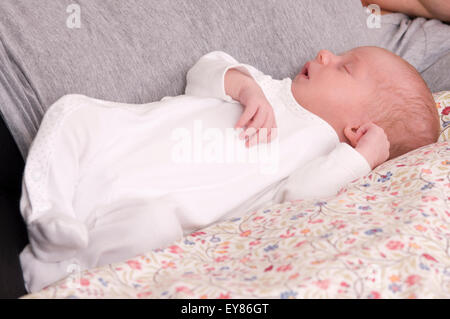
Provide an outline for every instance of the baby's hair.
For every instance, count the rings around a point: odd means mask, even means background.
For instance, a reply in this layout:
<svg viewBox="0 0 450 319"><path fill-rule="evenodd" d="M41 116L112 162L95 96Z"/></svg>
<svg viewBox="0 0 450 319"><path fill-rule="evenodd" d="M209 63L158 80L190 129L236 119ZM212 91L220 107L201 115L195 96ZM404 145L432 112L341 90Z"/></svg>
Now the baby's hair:
<svg viewBox="0 0 450 319"><path fill-rule="evenodd" d="M390 159L397 157L413 150L429 144L435 143L438 139L440 132L440 126L439 117L434 99L430 90L425 82L416 69L409 63L397 56L396 56L401 62L397 75L386 80L386 76L377 78L385 80L379 80L375 94L375 98L372 96L370 117L373 122L384 129L390 142Z"/></svg>

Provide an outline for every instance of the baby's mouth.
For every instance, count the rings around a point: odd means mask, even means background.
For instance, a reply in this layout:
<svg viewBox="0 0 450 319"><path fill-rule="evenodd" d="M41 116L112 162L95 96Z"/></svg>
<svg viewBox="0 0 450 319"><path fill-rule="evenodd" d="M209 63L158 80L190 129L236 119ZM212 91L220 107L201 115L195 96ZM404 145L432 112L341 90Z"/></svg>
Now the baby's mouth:
<svg viewBox="0 0 450 319"><path fill-rule="evenodd" d="M310 78L309 75L309 70L310 62L307 62L302 69L301 74L304 78L308 79Z"/></svg>

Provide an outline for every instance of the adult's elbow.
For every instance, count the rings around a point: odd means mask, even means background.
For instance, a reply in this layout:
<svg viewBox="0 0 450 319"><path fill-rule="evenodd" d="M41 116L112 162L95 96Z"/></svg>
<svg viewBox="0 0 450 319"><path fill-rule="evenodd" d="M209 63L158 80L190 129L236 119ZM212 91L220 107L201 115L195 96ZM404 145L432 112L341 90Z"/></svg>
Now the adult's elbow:
<svg viewBox="0 0 450 319"><path fill-rule="evenodd" d="M426 12L427 12L426 17L429 18L436 19L440 20L444 22L450 22L450 3L449 1L441 0L436 0L432 1L428 0L419 0L419 2Z"/></svg>

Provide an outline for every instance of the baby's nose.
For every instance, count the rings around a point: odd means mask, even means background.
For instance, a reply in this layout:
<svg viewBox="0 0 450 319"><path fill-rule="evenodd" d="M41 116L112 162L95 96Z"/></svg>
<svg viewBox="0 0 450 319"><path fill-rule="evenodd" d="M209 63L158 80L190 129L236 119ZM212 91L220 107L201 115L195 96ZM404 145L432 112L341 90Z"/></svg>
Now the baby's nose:
<svg viewBox="0 0 450 319"><path fill-rule="evenodd" d="M319 63L325 65L326 65L333 59L334 55L333 53L327 50L320 50L316 58Z"/></svg>

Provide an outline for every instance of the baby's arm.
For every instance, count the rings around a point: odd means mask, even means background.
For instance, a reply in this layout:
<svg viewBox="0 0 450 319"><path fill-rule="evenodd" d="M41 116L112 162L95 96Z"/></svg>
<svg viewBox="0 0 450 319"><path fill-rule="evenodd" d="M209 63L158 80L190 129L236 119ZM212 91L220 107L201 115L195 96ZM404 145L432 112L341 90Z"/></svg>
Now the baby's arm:
<svg viewBox="0 0 450 319"><path fill-rule="evenodd" d="M267 80L271 80L271 77L265 75L250 65L240 64L232 56L220 51L215 51L205 55L188 71L187 78L187 83L185 94L194 96L219 98L229 102L235 101L240 103L244 108L244 112L235 127L248 129L241 133L241 138L247 138L246 145L251 146L261 142L270 142L276 135L276 124L274 112L271 106L258 83L260 81ZM264 128L268 130L257 131Z"/></svg>
<svg viewBox="0 0 450 319"><path fill-rule="evenodd" d="M220 51L214 51L202 56L199 60L187 73L187 83L185 93L187 95L202 97L220 98L231 103L232 98L225 93L224 80L226 72L231 68L238 66L239 64L232 56Z"/></svg>
<svg viewBox="0 0 450 319"><path fill-rule="evenodd" d="M328 197L335 195L344 186L352 181L364 176L389 158L389 149L390 145L384 132L381 128L372 123L368 123L360 128L362 134L355 148L346 143L341 143L329 154L313 160L290 175L287 180L277 192L275 196L275 202L279 203L290 200L306 199Z"/></svg>
<svg viewBox="0 0 450 319"><path fill-rule="evenodd" d="M255 68L249 65L239 63L236 59L224 52L220 51L213 51L201 57L193 67L187 72L187 83L185 91L186 95L217 98L232 102L234 97L229 95L234 95L235 101L239 102L236 90L239 88L231 87L226 90L225 86L226 76L230 69L239 70L242 76L234 77L229 78L239 82L244 81L248 83L252 78L255 84L259 81L266 78L270 78Z"/></svg>
<svg viewBox="0 0 450 319"><path fill-rule="evenodd" d="M276 192L275 199L275 203L281 203L285 201L329 197L337 194L340 188L354 180L367 174L371 171L371 167L362 155L346 143L340 143L331 153L311 161L297 170L289 176L285 184Z"/></svg>

